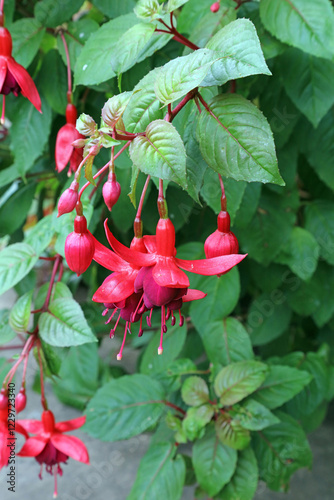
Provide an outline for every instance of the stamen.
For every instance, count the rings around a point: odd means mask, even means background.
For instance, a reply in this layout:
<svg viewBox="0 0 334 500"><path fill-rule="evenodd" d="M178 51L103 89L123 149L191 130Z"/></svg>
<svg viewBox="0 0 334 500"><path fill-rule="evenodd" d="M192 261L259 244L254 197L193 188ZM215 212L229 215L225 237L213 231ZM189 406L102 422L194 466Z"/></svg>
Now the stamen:
<svg viewBox="0 0 334 500"><path fill-rule="evenodd" d="M42 474L43 468L43 464L41 464L40 471L38 476L41 481L42 479Z"/></svg>
<svg viewBox="0 0 334 500"><path fill-rule="evenodd" d="M130 318L131 322L134 322L135 317L141 304L143 300L143 295L142 295L138 303L134 313L132 313Z"/></svg>
<svg viewBox="0 0 334 500"><path fill-rule="evenodd" d="M53 498L57 498L58 494L57 489L57 464L56 466L55 464L53 473L54 475L54 481L55 487L54 491Z"/></svg>
<svg viewBox="0 0 334 500"><path fill-rule="evenodd" d="M172 315L171 322L171 326L175 326L176 321L173 311L171 311L171 317Z"/></svg>
<svg viewBox="0 0 334 500"><path fill-rule="evenodd" d="M106 316L107 312L108 314L109 309L108 308L104 309L104 311L102 312L102 316Z"/></svg>
<svg viewBox="0 0 334 500"><path fill-rule="evenodd" d="M182 327L184 323L184 318L181 313L181 311L179 308L179 315L180 319L179 326Z"/></svg>
<svg viewBox="0 0 334 500"><path fill-rule="evenodd" d="M126 339L128 327L128 323L129 323L127 320L124 333L123 340L120 351L119 352L117 355L117 360L121 360L122 358L122 354Z"/></svg>
<svg viewBox="0 0 334 500"><path fill-rule="evenodd" d="M139 330L138 337L141 337L143 335L142 322L142 317L141 315L140 322L140 328Z"/></svg>
<svg viewBox="0 0 334 500"><path fill-rule="evenodd" d="M115 332L117 328L120 318L121 314L121 310L119 314L119 315L116 321L116 323L113 329L111 329L110 334L110 338L113 338L115 334Z"/></svg>
<svg viewBox="0 0 334 500"><path fill-rule="evenodd" d="M113 312L109 318L105 323L105 324L109 324L111 321L113 317L117 311L118 309L116 308Z"/></svg>
<svg viewBox="0 0 334 500"><path fill-rule="evenodd" d="M165 322L165 306L162 306L161 309L161 329L160 344L158 350L158 355L161 355L163 352L163 334L167 332L167 328Z"/></svg>
<svg viewBox="0 0 334 500"><path fill-rule="evenodd" d="M171 310L168 308L167 307L166 321L168 321L171 315Z"/></svg>
<svg viewBox="0 0 334 500"><path fill-rule="evenodd" d="M1 125L4 125L5 123L5 95L3 95L3 101L2 108L2 112L0 121Z"/></svg>
<svg viewBox="0 0 334 500"><path fill-rule="evenodd" d="M153 307L150 311L149 317L148 315L146 318L146 320L149 327L151 327L152 326L151 321L153 311Z"/></svg>

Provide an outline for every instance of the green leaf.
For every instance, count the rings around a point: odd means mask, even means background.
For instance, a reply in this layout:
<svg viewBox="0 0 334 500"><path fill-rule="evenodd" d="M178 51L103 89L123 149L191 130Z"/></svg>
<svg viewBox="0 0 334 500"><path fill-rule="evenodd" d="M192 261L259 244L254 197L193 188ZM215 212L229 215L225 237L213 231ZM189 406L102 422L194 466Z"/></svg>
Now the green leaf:
<svg viewBox="0 0 334 500"><path fill-rule="evenodd" d="M80 306L75 300L66 298L60 298L53 301L49 307L49 311L41 314L38 324L39 328L39 333L42 339L49 344L61 347L65 347L93 342L97 341L86 320Z"/></svg>
<svg viewBox="0 0 334 500"><path fill-rule="evenodd" d="M37 111L28 99L20 100L17 105L15 113L12 119L11 136L11 142L10 147L13 153L18 174L23 177L32 167L35 161L42 153L47 142L49 136L51 124L51 110L47 101L42 98L42 114Z"/></svg>
<svg viewBox="0 0 334 500"><path fill-rule="evenodd" d="M282 412L275 412L281 422L266 429L254 435L253 445L255 453L259 466L260 478L267 482L268 487L277 491L287 491L289 484L289 480L296 470L302 467L310 467L312 463L312 456L308 441L300 425L291 417Z"/></svg>
<svg viewBox="0 0 334 500"><path fill-rule="evenodd" d="M249 336L241 323L234 318L230 317L222 320L210 321L206 324L205 328L198 329L204 345L205 349L209 359L212 363L217 363L222 365L226 365L238 361L252 359L254 356Z"/></svg>
<svg viewBox="0 0 334 500"><path fill-rule="evenodd" d="M26 293L20 297L11 310L9 318L9 323L11 327L15 332L20 333L26 333L28 328L30 316L31 306L32 300L33 290Z"/></svg>
<svg viewBox="0 0 334 500"><path fill-rule="evenodd" d="M136 0L113 0L111 3L110 0L94 0L94 5L102 12L106 15L111 18L115 18L133 11L136 4Z"/></svg>
<svg viewBox="0 0 334 500"><path fill-rule="evenodd" d="M328 0L314 0L311 2L305 2L305 0L291 0L287 1L275 0L261 0L260 5L260 13L262 21L267 30L280 40L286 43L316 56L332 59L334 50L334 35L333 31L334 17L333 7Z"/></svg>
<svg viewBox="0 0 334 500"><path fill-rule="evenodd" d="M35 251L39 257L42 253L49 245L55 232L53 222L53 213L44 217L34 226L26 232L25 243L29 244Z"/></svg>
<svg viewBox="0 0 334 500"><path fill-rule="evenodd" d="M286 404L286 408L289 414L298 419L305 415L310 415L323 401L326 397L328 391L329 379L329 369L323 358L318 354L313 352L309 352L298 366L299 369L310 374L312 378L311 382L300 392Z"/></svg>
<svg viewBox="0 0 334 500"><path fill-rule="evenodd" d="M219 173L227 177L231 177L237 180L244 180L249 182L258 181L265 183L270 182L280 185L285 185L278 171L274 143L270 127L263 115L256 106L242 97L234 94L228 95L219 95L209 102L209 110L203 109L198 122L197 135L203 157L210 167Z"/></svg>
<svg viewBox="0 0 334 500"><path fill-rule="evenodd" d="M39 83L39 88L45 96L48 102L54 111L63 115L65 115L67 103L67 72L64 63L57 50L51 50L44 56L40 72ZM52 73L52 78L49 77Z"/></svg>
<svg viewBox="0 0 334 500"><path fill-rule="evenodd" d="M290 323L292 312L286 301L286 297L282 291L278 290L277 289L276 294L270 294L264 293L257 297L252 303L247 316L247 330L250 336L251 341L254 346L266 344L277 338L285 332Z"/></svg>
<svg viewBox="0 0 334 500"><path fill-rule="evenodd" d="M284 366L275 365L269 367L269 372L265 380L252 396L256 400L270 409L276 408L288 401L302 390L304 386L308 385L312 379L311 375L305 371L301 371L295 368Z"/></svg>
<svg viewBox="0 0 334 500"><path fill-rule="evenodd" d="M0 254L0 295L11 288L26 276L34 266L38 259L38 256L30 245L23 243L17 243L10 245L3 249Z"/></svg>
<svg viewBox="0 0 334 500"><path fill-rule="evenodd" d="M45 28L37 19L31 18L23 18L25 19L20 19L11 25L10 30L13 43L13 50L12 54L17 62L27 68L34 58L39 48L45 32Z"/></svg>
<svg viewBox="0 0 334 500"><path fill-rule="evenodd" d="M71 21L67 23L67 30L63 34L65 38L68 48L72 68L74 69L77 60L85 44L89 38L92 33L96 32L99 28L99 25L96 21L86 16L73 22ZM67 61L64 46L62 39L58 35L57 40L57 47L65 65L67 65Z"/></svg>
<svg viewBox="0 0 334 500"><path fill-rule="evenodd" d="M158 18L162 17L162 12L163 6L159 4L159 0L138 0L134 11L137 17L145 21L151 21Z"/></svg>
<svg viewBox="0 0 334 500"><path fill-rule="evenodd" d="M53 287L51 293L50 299L50 303L58 299L62 298L66 298L72 299L72 294L70 290L65 283L61 282L57 282ZM49 283L46 283L40 287L37 292L36 296L34 300L34 305L35 309L40 309L43 305L46 298L49 286Z"/></svg>
<svg viewBox="0 0 334 500"><path fill-rule="evenodd" d="M288 265L293 272L303 280L307 280L312 277L317 267L320 248L316 240L310 232L300 227L294 227L291 234L290 239L281 249L281 253L276 257L275 262Z"/></svg>
<svg viewBox="0 0 334 500"><path fill-rule="evenodd" d="M227 415L223 414L218 417L215 423L215 427L217 435L221 443L227 446L236 450L241 450L245 448L249 445L250 441L250 432L246 429L241 426L238 421L231 420L231 418Z"/></svg>
<svg viewBox="0 0 334 500"><path fill-rule="evenodd" d="M187 0L168 0L168 2L166 8L167 12L172 12L177 9L189 1Z"/></svg>
<svg viewBox="0 0 334 500"><path fill-rule="evenodd" d="M279 419L267 408L258 402L252 399L247 399L240 408L234 407L229 413L232 417L234 421L238 421L243 428L253 431L261 430L272 425L279 423Z"/></svg>
<svg viewBox="0 0 334 500"><path fill-rule="evenodd" d="M114 77L115 73L109 63L114 52L119 39L126 31L137 23L136 16L133 13L118 17L102 25L96 32L92 34L82 50L77 60L74 71L75 85L92 85L104 82Z"/></svg>
<svg viewBox="0 0 334 500"><path fill-rule="evenodd" d="M264 363L252 360L235 362L227 366L220 371L217 376L214 383L214 388L217 395L220 399L220 404L226 406L232 405L238 402L254 392L262 383L265 379L267 374L268 368Z"/></svg>
<svg viewBox="0 0 334 500"><path fill-rule="evenodd" d="M175 182L186 188L186 155L184 145L180 136L172 124L163 120L155 120L148 125L145 132L145 136L137 136L132 142L130 146L130 156L134 164L143 172L150 175Z"/></svg>
<svg viewBox="0 0 334 500"><path fill-rule="evenodd" d="M209 398L209 390L207 385L203 378L196 376L192 376L187 378L183 384L181 391L182 398L187 405L192 406L198 406L208 402Z"/></svg>
<svg viewBox="0 0 334 500"><path fill-rule="evenodd" d="M21 182L20 188L15 191L0 208L0 220L1 222L0 235L12 234L23 225L27 218L27 213L29 212L36 190L36 183L33 182L25 185Z"/></svg>
<svg viewBox="0 0 334 500"><path fill-rule="evenodd" d="M261 74L271 75L264 58L258 36L255 28L252 22L248 19L238 19L228 24L212 37L205 47L214 51L219 54L219 61L214 63L205 79L200 85L204 86L221 85L230 80L236 79L256 74Z"/></svg>
<svg viewBox="0 0 334 500"><path fill-rule="evenodd" d="M172 376L179 375L185 375L197 371L197 367L194 362L190 359L186 358L180 358L169 364L167 371L168 375Z"/></svg>
<svg viewBox="0 0 334 500"><path fill-rule="evenodd" d="M157 352L161 335L159 331L153 337L145 349L140 365L140 372L148 375L165 372L172 362L180 353L185 342L187 329L186 324L181 328L177 325L169 329L164 335L163 350L163 354L159 356Z"/></svg>
<svg viewBox="0 0 334 500"><path fill-rule="evenodd" d="M209 324L215 321L221 320L232 312L236 306L238 302L240 291L240 282L238 269L235 267L230 271L219 278L215 277L202 277L196 285L209 296L198 302L192 302L190 309L190 314L193 322L199 333L205 332ZM222 301L222 296L225 299Z"/></svg>
<svg viewBox="0 0 334 500"><path fill-rule="evenodd" d="M118 121L119 121L123 114L132 95L132 92L123 92L123 93L116 95L112 97L107 101L102 109L102 117L107 126L113 128Z"/></svg>
<svg viewBox="0 0 334 500"><path fill-rule="evenodd" d="M316 239L320 247L320 254L329 264L334 265L334 255L333 251L334 245L334 203L326 200L315 200L308 205L305 210L305 227Z"/></svg>
<svg viewBox="0 0 334 500"><path fill-rule="evenodd" d="M258 468L255 455L251 447L248 448L239 452L235 473L233 475L231 479L228 483L218 495L216 500L252 500L256 492L258 481Z"/></svg>
<svg viewBox="0 0 334 500"><path fill-rule="evenodd" d="M237 452L229 447L222 444L219 440L215 432L213 427L210 427L203 438L195 442L193 449L193 455L192 459L196 475L197 480L201 487L211 496L216 495L230 480L235 470L237 462Z"/></svg>
<svg viewBox="0 0 334 500"><path fill-rule="evenodd" d="M159 382L146 375L138 374L125 376L112 380L98 390L90 402L87 408L87 417L85 429L92 436L105 441L116 441L129 438L143 432L157 422L163 413L165 406L161 400L164 399L164 392Z"/></svg>
<svg viewBox="0 0 334 500"><path fill-rule="evenodd" d="M36 3L34 10L35 17L45 26L54 28L69 20L80 8L82 5L82 0L72 0L69 2L55 2L52 0L43 0Z"/></svg>
<svg viewBox="0 0 334 500"><path fill-rule="evenodd" d="M182 429L184 434L186 438L192 441L203 436L204 431L204 427L211 421L214 415L214 411L212 405L208 404L190 408L187 411L186 417L182 421ZM174 438L177 439L177 437Z"/></svg>
<svg viewBox="0 0 334 500"><path fill-rule="evenodd" d="M9 319L10 311L6 309L1 309L0 312L0 345L6 344L15 338L17 334L11 328L9 324Z"/></svg>
<svg viewBox="0 0 334 500"><path fill-rule="evenodd" d="M258 205L260 199L262 186L261 183L247 183L241 203L235 217L235 225L238 227L244 228L248 226L251 222L256 212Z"/></svg>
<svg viewBox="0 0 334 500"><path fill-rule="evenodd" d="M120 38L115 47L111 60L112 69L117 74L122 73L129 69L137 62L139 62L141 55L150 39L152 38L155 30L155 24L142 23L141 24L137 24L125 32Z"/></svg>
<svg viewBox="0 0 334 500"><path fill-rule="evenodd" d="M98 344L86 344L78 346L71 347L65 358L62 361L59 376L53 386L57 396L63 403L84 409L89 400L94 396L98 388L98 379L99 365L98 348Z"/></svg>
<svg viewBox="0 0 334 500"><path fill-rule="evenodd" d="M135 133L145 131L146 127L154 120L162 119L164 114L159 101L154 91L154 84L158 70L158 68L156 68L149 72L135 87L131 98L127 106L123 116L123 120L127 131Z"/></svg>
<svg viewBox="0 0 334 500"><path fill-rule="evenodd" d="M280 57L280 66L282 74L284 74L283 84L288 95L295 105L311 122L316 127L332 106L334 102L334 93L332 83L334 76L334 62L324 59L318 58L297 49L289 49Z"/></svg>
<svg viewBox="0 0 334 500"><path fill-rule="evenodd" d="M142 460L140 464L135 482L127 500L151 500L161 498L162 491L164 500L180 500L182 495L186 472L183 458L179 454L174 460L175 448L174 444L167 443L162 443L152 444Z"/></svg>
<svg viewBox="0 0 334 500"><path fill-rule="evenodd" d="M172 60L161 68L158 72L155 83L155 93L160 102L166 105L182 97L191 90L199 86L209 70L214 61L218 59L217 53L207 49L199 49L192 53Z"/></svg>
<svg viewBox="0 0 334 500"><path fill-rule="evenodd" d="M247 227L247 231L241 231L237 233L238 239L243 252L248 253L250 257L254 259L262 265L266 266L275 259L279 252L285 241L289 240L295 220L295 205L299 206L298 195L284 198L273 193L264 193L261 198L255 215Z"/></svg>

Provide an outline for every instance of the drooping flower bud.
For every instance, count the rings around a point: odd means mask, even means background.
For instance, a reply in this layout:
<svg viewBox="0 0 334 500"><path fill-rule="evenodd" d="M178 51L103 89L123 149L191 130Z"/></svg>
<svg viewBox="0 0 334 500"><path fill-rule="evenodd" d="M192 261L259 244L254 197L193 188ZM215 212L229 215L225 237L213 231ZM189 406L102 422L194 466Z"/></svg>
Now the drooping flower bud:
<svg viewBox="0 0 334 500"><path fill-rule="evenodd" d="M86 140L84 139L77 139L72 142L72 146L76 148L83 148L86 144Z"/></svg>
<svg viewBox="0 0 334 500"><path fill-rule="evenodd" d="M218 216L217 220L218 224L218 229L207 238L204 245L204 249L206 258L210 258L233 254L237 254L239 249L238 241L236 237L230 230L230 217L227 211L221 211Z"/></svg>
<svg viewBox="0 0 334 500"><path fill-rule="evenodd" d="M4 388L2 388L0 394L0 410L2 410L7 409L8 405L8 399L7 394Z"/></svg>
<svg viewBox="0 0 334 500"><path fill-rule="evenodd" d="M211 12L215 13L219 11L220 7L220 2L217 1L212 4L210 8Z"/></svg>
<svg viewBox="0 0 334 500"><path fill-rule="evenodd" d="M118 200L121 193L121 185L117 182L115 173L111 172L110 172L108 176L108 180L107 181L104 185L102 191L103 197L106 204L109 210L111 211L113 206L117 203Z"/></svg>
<svg viewBox="0 0 334 500"><path fill-rule="evenodd" d="M70 213L75 207L77 203L78 199L78 194L79 184L77 181L73 181L68 189L66 189L59 199L58 204L58 213L57 217L58 217L66 213Z"/></svg>
<svg viewBox="0 0 334 500"><path fill-rule="evenodd" d="M26 390L22 387L19 392L16 396L15 400L15 404L16 412L20 412L24 410L26 406L27 399L25 391Z"/></svg>
<svg viewBox="0 0 334 500"><path fill-rule="evenodd" d="M82 215L76 215L74 222L74 231L67 236L65 244L65 258L70 269L75 272L78 276L87 270L93 259L95 247L93 236L88 231L86 218Z"/></svg>

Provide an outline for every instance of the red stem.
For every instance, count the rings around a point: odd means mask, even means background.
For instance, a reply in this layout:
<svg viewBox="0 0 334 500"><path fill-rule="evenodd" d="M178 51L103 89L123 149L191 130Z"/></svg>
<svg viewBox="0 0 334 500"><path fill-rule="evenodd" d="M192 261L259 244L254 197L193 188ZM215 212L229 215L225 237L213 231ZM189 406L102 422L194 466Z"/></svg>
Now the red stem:
<svg viewBox="0 0 334 500"><path fill-rule="evenodd" d="M162 402L167 406L172 408L184 415L186 415L186 411L185 411L181 408L168 401L164 400Z"/></svg>
<svg viewBox="0 0 334 500"><path fill-rule="evenodd" d="M141 217L142 210L145 197L146 193L151 177L152 176L148 175L144 186L142 192L138 207L137 211L136 218L140 219Z"/></svg>
<svg viewBox="0 0 334 500"><path fill-rule="evenodd" d="M72 93L72 87L71 68L70 59L68 47L65 37L62 31L61 33L60 31L60 35L63 43L66 56L67 63L67 67L68 87L68 91L71 95Z"/></svg>
<svg viewBox="0 0 334 500"><path fill-rule="evenodd" d="M58 254L56 257L53 268L50 280L50 282L46 298L43 306L42 307L42 311L47 311L50 302L52 291L53 286L55 281L56 274L59 266L62 261L62 256Z"/></svg>

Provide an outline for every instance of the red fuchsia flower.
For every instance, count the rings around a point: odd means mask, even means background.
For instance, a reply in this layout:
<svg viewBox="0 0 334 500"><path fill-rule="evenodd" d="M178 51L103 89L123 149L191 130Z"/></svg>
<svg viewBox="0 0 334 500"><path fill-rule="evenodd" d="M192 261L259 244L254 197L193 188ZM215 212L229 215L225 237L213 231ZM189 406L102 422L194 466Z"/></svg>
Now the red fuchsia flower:
<svg viewBox="0 0 334 500"><path fill-rule="evenodd" d="M146 309L150 310L149 325L152 312L155 307L161 307L161 338L158 353L162 353L163 334L167 331L166 319L172 318L172 324L176 324L173 311L179 310L180 318L180 325L184 324L181 309L183 302L204 298L206 294L197 290L189 290L189 279L181 269L206 276L225 273L245 258L246 255L227 255L201 260L184 260L176 258L175 239L175 229L170 219L161 217L157 225L155 237L143 237L148 253L139 252L120 243L110 231L105 220L105 227L108 240L115 252L130 264L143 268L138 272L134 285L134 292L143 294L141 299Z"/></svg>
<svg viewBox="0 0 334 500"><path fill-rule="evenodd" d="M7 445L15 438L13 431L8 424L8 398L3 389L0 395L0 469L7 465L11 452L10 446ZM27 437L26 432L17 420L15 426L15 431L25 435Z"/></svg>
<svg viewBox="0 0 334 500"><path fill-rule="evenodd" d="M73 147L73 142L79 139L84 139L84 136L79 133L75 127L77 118L77 108L72 104L67 104L66 111L66 123L58 132L56 140L55 156L56 170L60 173L70 161L69 170L69 175L77 170L78 167L82 160L83 151L83 147L77 148Z"/></svg>
<svg viewBox="0 0 334 500"><path fill-rule="evenodd" d="M30 101L39 112L41 112L41 100L36 87L31 77L24 67L17 63L12 56L12 39L9 31L5 27L0 27L0 93L7 96L11 91L16 97L20 93Z"/></svg>
<svg viewBox="0 0 334 500"><path fill-rule="evenodd" d="M86 218L82 215L77 215L74 220L74 231L67 236L65 243L65 258L70 269L75 272L78 276L87 270L93 259L95 246L93 237L87 229L87 223Z"/></svg>
<svg viewBox="0 0 334 500"><path fill-rule="evenodd" d="M58 203L58 213L57 217L58 217L66 213L72 212L76 206L78 199L78 194L79 184L75 179L71 184L69 188L64 191L60 197Z"/></svg>
<svg viewBox="0 0 334 500"><path fill-rule="evenodd" d="M55 480L55 488L54 497L57 497L57 475L62 475L61 463L66 463L69 457L84 463L89 464L89 457L86 447L82 441L76 437L66 435L63 433L77 429L84 425L85 421L85 416L70 420L56 423L53 413L49 410L42 412L41 421L35 420L21 420L18 422L27 438L25 443L18 454L19 456L34 457L41 466L39 477L42 479L42 470L44 464L47 472L54 476ZM34 434L30 437L27 433Z"/></svg>
<svg viewBox="0 0 334 500"><path fill-rule="evenodd" d="M220 8L220 2L216 1L218 2L215 2L211 5L210 10L214 13L218 12Z"/></svg>
<svg viewBox="0 0 334 500"><path fill-rule="evenodd" d="M238 241L235 235L230 230L230 217L227 211L221 210L217 218L218 229L207 238L204 245L204 249L206 257L209 258L232 254L237 254L239 249Z"/></svg>
<svg viewBox="0 0 334 500"><path fill-rule="evenodd" d="M111 211L113 206L116 204L120 196L121 192L121 185L117 182L116 178L116 174L114 172L110 172L108 176L108 180L107 181L104 185L102 189L102 192L104 200L109 210Z"/></svg>

